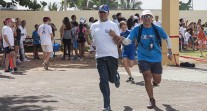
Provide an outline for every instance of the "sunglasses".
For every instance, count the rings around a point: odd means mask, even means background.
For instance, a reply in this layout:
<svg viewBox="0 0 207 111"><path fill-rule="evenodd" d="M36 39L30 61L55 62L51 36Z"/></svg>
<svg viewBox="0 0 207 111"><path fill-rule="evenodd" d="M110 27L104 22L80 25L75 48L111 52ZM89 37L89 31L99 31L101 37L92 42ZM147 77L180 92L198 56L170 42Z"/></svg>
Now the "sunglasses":
<svg viewBox="0 0 207 111"><path fill-rule="evenodd" d="M152 16L150 15L143 15L142 18L152 18Z"/></svg>
<svg viewBox="0 0 207 111"><path fill-rule="evenodd" d="M100 14L104 13L105 14L107 12L103 11L99 11L99 13L102 13Z"/></svg>

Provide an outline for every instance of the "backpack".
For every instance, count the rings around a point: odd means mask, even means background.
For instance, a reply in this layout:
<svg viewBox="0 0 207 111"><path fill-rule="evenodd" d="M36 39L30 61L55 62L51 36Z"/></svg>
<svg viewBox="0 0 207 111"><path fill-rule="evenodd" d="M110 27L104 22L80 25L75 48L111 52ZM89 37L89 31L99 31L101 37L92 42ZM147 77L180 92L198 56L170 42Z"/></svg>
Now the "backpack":
<svg viewBox="0 0 207 111"><path fill-rule="evenodd" d="M157 39L156 40L160 47L162 47L162 41L159 33L158 30L152 22L152 26L155 33L155 35ZM140 41L142 33L143 25L144 24L141 24L138 29L139 30L138 33L138 37L137 41L138 45L140 42L143 47L143 45Z"/></svg>
<svg viewBox="0 0 207 111"><path fill-rule="evenodd" d="M80 25L78 28L78 39L83 40L85 39L84 35L85 37L84 31L84 26L81 31L80 29Z"/></svg>

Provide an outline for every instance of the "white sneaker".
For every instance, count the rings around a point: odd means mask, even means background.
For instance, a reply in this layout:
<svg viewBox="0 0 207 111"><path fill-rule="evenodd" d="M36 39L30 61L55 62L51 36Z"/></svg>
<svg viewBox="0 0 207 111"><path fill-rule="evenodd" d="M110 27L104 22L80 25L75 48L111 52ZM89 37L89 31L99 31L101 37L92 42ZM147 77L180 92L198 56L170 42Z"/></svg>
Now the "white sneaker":
<svg viewBox="0 0 207 111"><path fill-rule="evenodd" d="M18 63L23 63L18 59L15 61Z"/></svg>
<svg viewBox="0 0 207 111"><path fill-rule="evenodd" d="M22 60L25 62L31 61L29 60L25 58L25 59Z"/></svg>

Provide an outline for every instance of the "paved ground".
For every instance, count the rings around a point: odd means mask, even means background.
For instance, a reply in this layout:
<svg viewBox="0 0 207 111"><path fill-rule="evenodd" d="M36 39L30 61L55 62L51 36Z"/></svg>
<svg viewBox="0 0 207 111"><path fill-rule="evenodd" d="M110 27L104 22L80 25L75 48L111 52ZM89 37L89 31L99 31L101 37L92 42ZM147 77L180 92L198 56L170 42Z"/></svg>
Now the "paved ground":
<svg viewBox="0 0 207 111"><path fill-rule="evenodd" d="M0 111L101 111L103 105L102 96L98 86L99 82L98 74L95 65L94 59L88 58L82 62L76 61L59 61L51 62L51 67L49 71L44 71L41 67L37 67L37 65L41 66L41 61L33 61L20 65L20 71L15 74L4 73L0 70ZM207 111L207 104L206 100L207 96L207 65L203 64L195 64L197 65L195 69L191 69L165 66L164 69L162 84L158 87L154 88L155 98L156 98L158 107L151 110L160 111ZM110 84L111 92L111 104L113 111L151 111L146 108L148 101L147 95L145 91L143 79L136 65L132 70L132 74L135 75L135 83L126 83L127 76L123 67L119 66L119 71L121 75L121 84L120 88L115 88L114 84ZM36 66L32 65L36 63Z"/></svg>

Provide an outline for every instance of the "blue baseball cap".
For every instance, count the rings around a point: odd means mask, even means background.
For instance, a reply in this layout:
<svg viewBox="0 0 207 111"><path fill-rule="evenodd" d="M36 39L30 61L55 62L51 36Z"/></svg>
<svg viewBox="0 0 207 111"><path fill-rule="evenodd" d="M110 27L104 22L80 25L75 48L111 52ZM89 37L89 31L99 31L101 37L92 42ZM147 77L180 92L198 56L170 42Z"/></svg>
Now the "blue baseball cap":
<svg viewBox="0 0 207 111"><path fill-rule="evenodd" d="M99 6L99 11L109 12L109 9L107 5L103 5Z"/></svg>

